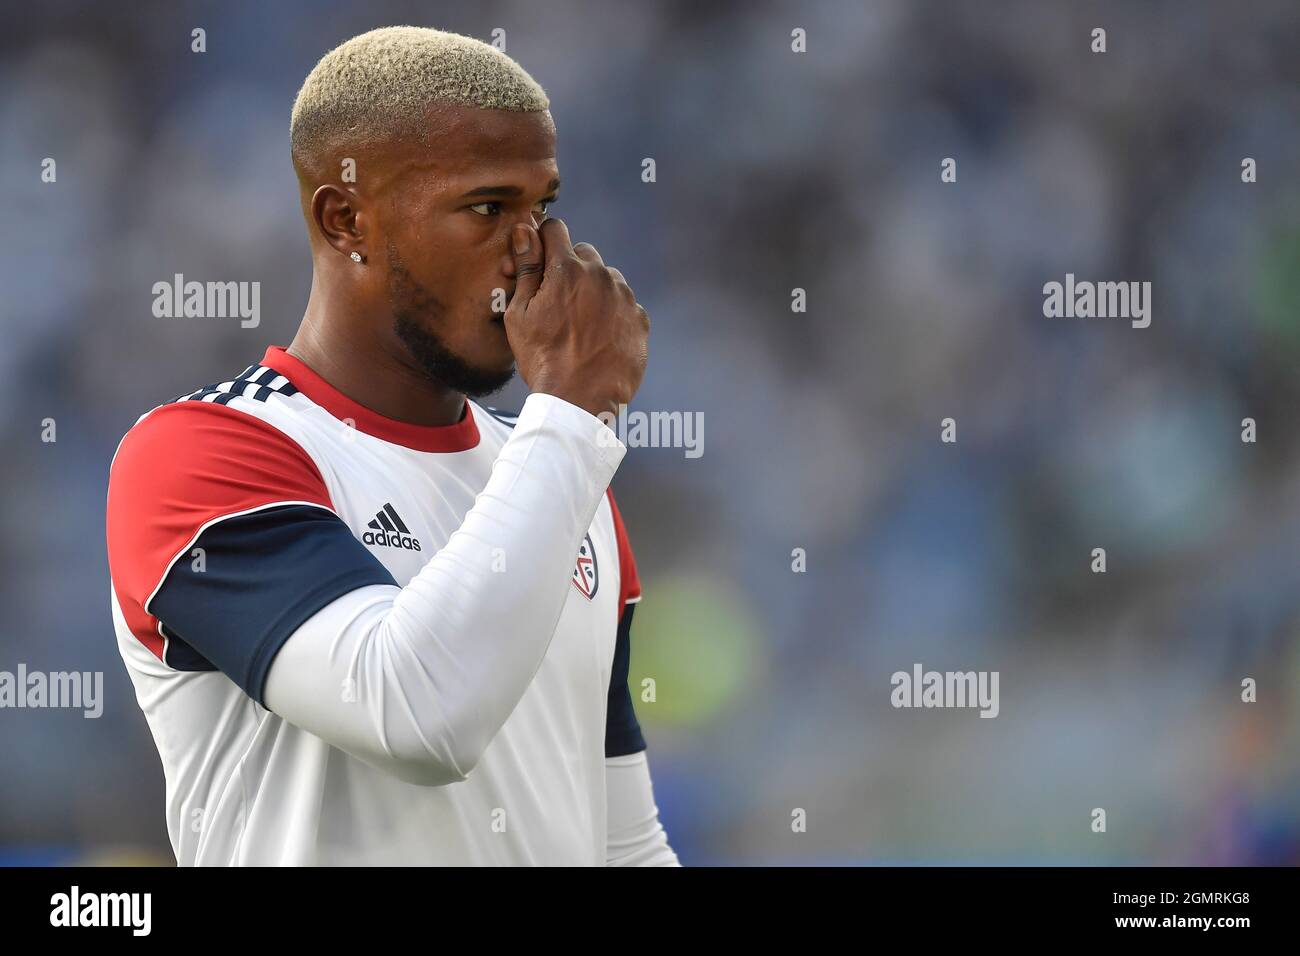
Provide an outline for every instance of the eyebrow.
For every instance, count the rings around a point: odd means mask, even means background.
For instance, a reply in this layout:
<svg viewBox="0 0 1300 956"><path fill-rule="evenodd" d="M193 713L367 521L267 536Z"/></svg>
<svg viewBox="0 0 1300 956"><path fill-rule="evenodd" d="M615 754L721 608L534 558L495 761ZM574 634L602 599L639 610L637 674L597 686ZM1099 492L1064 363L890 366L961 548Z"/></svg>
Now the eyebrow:
<svg viewBox="0 0 1300 956"><path fill-rule="evenodd" d="M517 197L523 194L524 190L517 186L509 185L499 185L497 186L486 186L478 187L463 194L461 198L472 198L490 196L498 196ZM558 190L561 182L559 178L555 178L547 185L547 192L552 193Z"/></svg>

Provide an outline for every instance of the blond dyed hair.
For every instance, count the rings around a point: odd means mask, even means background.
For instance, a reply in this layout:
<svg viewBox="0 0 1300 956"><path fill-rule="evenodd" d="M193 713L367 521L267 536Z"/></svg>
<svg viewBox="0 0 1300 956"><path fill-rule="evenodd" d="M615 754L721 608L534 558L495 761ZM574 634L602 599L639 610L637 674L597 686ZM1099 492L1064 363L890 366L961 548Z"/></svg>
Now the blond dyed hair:
<svg viewBox="0 0 1300 956"><path fill-rule="evenodd" d="M380 135L417 135L424 128L429 107L437 102L473 108L531 112L548 110L550 101L541 87L514 59L492 46L472 37L428 28L397 26L373 30L348 40L323 56L306 78L293 104L290 126L291 148L295 161L310 159L331 143Z"/></svg>

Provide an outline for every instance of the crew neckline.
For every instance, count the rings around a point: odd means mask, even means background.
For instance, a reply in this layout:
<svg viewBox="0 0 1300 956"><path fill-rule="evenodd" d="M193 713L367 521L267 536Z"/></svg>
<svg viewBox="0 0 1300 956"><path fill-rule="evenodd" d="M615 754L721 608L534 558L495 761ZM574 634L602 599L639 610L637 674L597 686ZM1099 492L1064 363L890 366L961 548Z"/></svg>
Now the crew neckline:
<svg viewBox="0 0 1300 956"><path fill-rule="evenodd" d="M302 393L340 420L351 420L358 430L382 440L419 451L447 453L466 451L476 447L480 438L470 401L466 399L461 419L455 424L444 426L428 426L404 422L384 416L346 396L299 359L289 354L284 346L271 345L267 350L261 363L284 376Z"/></svg>

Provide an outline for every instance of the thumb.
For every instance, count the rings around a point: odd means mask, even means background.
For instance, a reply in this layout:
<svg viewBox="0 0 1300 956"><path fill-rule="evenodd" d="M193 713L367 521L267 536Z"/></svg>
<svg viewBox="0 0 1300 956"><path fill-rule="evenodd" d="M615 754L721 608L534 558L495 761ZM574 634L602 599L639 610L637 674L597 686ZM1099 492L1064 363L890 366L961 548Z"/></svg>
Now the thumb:
<svg viewBox="0 0 1300 956"><path fill-rule="evenodd" d="M518 223L511 232L511 249L514 256L516 277L515 289L506 313L508 317L514 312L516 317L521 316L542 282L544 263L544 247L536 230L524 223Z"/></svg>

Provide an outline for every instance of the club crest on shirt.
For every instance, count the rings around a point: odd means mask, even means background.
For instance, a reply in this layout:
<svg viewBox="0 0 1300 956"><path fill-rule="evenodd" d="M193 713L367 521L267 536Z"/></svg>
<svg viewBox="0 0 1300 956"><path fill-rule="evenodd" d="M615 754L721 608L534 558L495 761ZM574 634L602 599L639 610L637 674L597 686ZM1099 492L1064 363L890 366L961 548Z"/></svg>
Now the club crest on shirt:
<svg viewBox="0 0 1300 956"><path fill-rule="evenodd" d="M573 585L589 600L594 599L598 586L598 569L596 557L590 535L586 535L581 544L572 578Z"/></svg>

